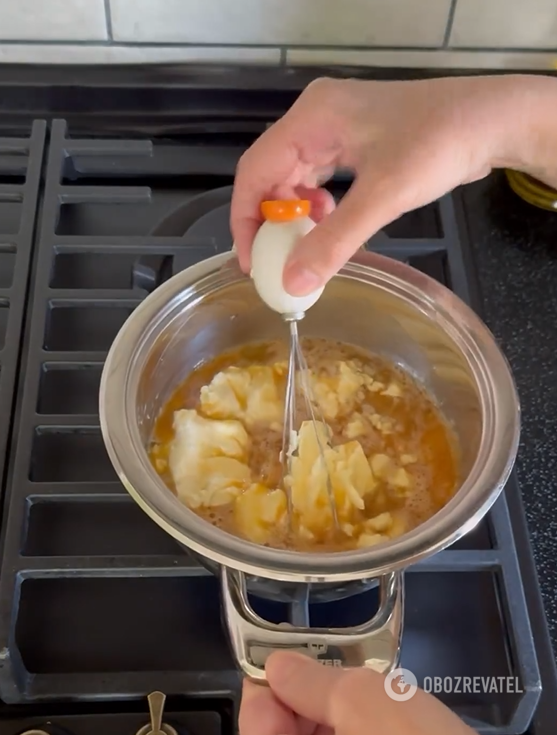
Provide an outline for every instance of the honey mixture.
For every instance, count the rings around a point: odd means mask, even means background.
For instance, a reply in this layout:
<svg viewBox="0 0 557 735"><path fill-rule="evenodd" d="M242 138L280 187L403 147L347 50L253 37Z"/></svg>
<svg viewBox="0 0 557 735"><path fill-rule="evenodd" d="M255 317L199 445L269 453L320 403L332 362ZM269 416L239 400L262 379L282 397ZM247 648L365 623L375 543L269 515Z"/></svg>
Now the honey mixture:
<svg viewBox="0 0 557 735"><path fill-rule="evenodd" d="M245 346L199 366L176 390L157 419L149 455L156 470L181 501L206 520L228 532L266 546L307 551L340 551L372 546L400 536L428 519L447 503L458 487L458 464L455 437L430 397L410 376L391 363L346 344L308 338L301 341L309 368L313 394L325 424L313 424L300 414L296 453L292 456L291 475L283 479L280 458L287 364L287 345L278 342ZM340 529L335 526L329 495L328 477L332 487ZM286 487L291 495L291 518L288 513ZM325 448L325 463L319 449Z"/></svg>

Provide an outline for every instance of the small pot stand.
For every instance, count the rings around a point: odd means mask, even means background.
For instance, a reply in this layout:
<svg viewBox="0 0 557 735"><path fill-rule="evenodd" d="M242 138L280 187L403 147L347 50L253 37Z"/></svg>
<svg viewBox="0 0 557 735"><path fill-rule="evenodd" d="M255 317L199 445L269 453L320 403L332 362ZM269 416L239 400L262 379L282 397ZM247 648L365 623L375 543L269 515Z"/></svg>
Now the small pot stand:
<svg viewBox="0 0 557 735"><path fill-rule="evenodd" d="M372 619L358 626L335 629L298 627L286 623L277 625L264 620L253 611L248 599L245 576L242 572L224 567L221 573L221 584L224 614L236 660L243 673L250 679L259 683L266 682L265 663L270 654L277 650L289 650L305 654L325 665L346 668L366 667L384 673L389 673L398 665L403 627L404 592L403 571L391 572L380 577L379 586L380 603L378 610Z"/></svg>

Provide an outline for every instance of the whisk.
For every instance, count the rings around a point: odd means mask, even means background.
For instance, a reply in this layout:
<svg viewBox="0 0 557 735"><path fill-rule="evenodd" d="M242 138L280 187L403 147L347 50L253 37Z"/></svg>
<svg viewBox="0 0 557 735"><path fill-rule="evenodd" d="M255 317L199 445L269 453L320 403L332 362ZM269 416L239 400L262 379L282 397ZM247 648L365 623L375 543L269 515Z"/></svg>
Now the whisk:
<svg viewBox="0 0 557 735"><path fill-rule="evenodd" d="M321 461L325 470L327 493L335 529L340 528L331 479L326 463L325 448L316 426L320 424L328 428L318 408L311 388L309 368L302 350L299 336L298 323L304 314L296 314L283 314L283 318L289 327L290 334L288 368L286 384L281 457L283 483L285 477L292 477L292 459L296 452L297 444L297 420L298 414L297 393L301 394L307 417L312 421ZM293 509L292 494L289 487L285 486L288 504L288 517L292 525Z"/></svg>
<svg viewBox="0 0 557 735"><path fill-rule="evenodd" d="M282 283L285 264L296 243L314 228L315 224L309 216L310 202L303 200L283 201L267 201L262 203L261 210L264 221L255 238L252 248L252 265L251 276L259 296L272 309L280 314L289 327L290 337L281 459L283 472L283 482L288 501L289 520L292 525L293 512L292 491L284 482L284 477L291 477L292 460L296 453L298 422L297 392L301 397L307 417L313 424L321 462L325 470L328 497L335 529L340 528L330 474L327 467L324 444L317 428L318 423L327 426L322 417L312 394L308 365L301 348L298 325L305 316L306 311L316 303L323 291L322 287L303 297L295 297L286 292Z"/></svg>

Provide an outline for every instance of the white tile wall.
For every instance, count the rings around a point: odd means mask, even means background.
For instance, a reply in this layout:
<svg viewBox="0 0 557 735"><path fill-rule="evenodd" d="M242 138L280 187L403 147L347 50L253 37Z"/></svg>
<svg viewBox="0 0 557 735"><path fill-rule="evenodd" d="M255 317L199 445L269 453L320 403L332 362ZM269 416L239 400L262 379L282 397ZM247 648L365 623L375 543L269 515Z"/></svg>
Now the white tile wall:
<svg viewBox="0 0 557 735"><path fill-rule="evenodd" d="M557 53L535 53L439 50L430 51L384 50L356 50L342 49L326 50L292 49L287 51L287 63L293 65L315 65L320 66L335 65L388 67L395 68L484 69L518 71L551 70L556 69Z"/></svg>
<svg viewBox="0 0 557 735"><path fill-rule="evenodd" d="M540 48L557 49L557 0L459 0L456 7L450 40L450 44L455 47L527 48L534 49Z"/></svg>
<svg viewBox="0 0 557 735"><path fill-rule="evenodd" d="M235 0L115 0L111 0L112 24L114 39L118 41L191 43L362 46L437 46L443 41L451 0Z"/></svg>
<svg viewBox="0 0 557 735"><path fill-rule="evenodd" d="M0 39L28 41L42 40L53 41L99 41L107 39L107 29L104 0L0 0Z"/></svg>
<svg viewBox="0 0 557 735"><path fill-rule="evenodd" d="M81 63L85 64L138 63L226 63L350 65L516 69L557 69L557 0L235 0L49 0L0 0L0 63Z"/></svg>
<svg viewBox="0 0 557 735"><path fill-rule="evenodd" d="M91 65L124 64L164 64L193 63L202 64L243 64L278 65L281 61L281 50L269 47L255 47L241 48L200 46L177 47L173 46L161 47L146 46L142 47L133 46L76 44L15 44L3 45L0 41L0 63L25 64L68 64Z"/></svg>

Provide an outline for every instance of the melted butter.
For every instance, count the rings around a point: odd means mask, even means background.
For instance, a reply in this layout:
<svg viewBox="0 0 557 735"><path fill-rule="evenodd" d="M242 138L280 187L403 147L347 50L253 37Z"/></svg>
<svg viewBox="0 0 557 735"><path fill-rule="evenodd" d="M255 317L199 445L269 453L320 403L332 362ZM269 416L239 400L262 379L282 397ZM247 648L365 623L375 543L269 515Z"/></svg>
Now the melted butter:
<svg viewBox="0 0 557 735"><path fill-rule="evenodd" d="M250 440L247 464L251 471L252 483L234 489L235 498L211 507L192 507L201 517L228 532L268 546L309 551L338 551L376 544L400 536L431 517L450 500L458 486L458 454L454 435L430 397L410 376L388 361L365 353L352 346L315 339L304 339L303 348L313 377L315 392L332 433L332 450L357 442L371 466L374 479L360 500L348 503L340 491L335 491L337 507L342 507L342 533L335 531L327 506L317 492L312 512L302 494L307 491L305 479L297 487L300 512L295 511L292 524L285 521L285 503L278 488L282 479L279 457L282 439L282 427L244 423ZM150 455L155 468L175 493L177 488L169 468L169 457L176 432L174 415L182 409L193 409L206 418L214 418L203 413L202 388L228 368L249 368L255 366L274 366L287 358L287 346L279 342L244 346L198 367L175 390L157 420ZM217 417L235 419L246 410L247 400L238 393L237 415ZM281 397L284 393L284 376L276 370L273 379ZM341 448L340 468L352 450ZM359 477L367 477L364 467L360 465Z"/></svg>

